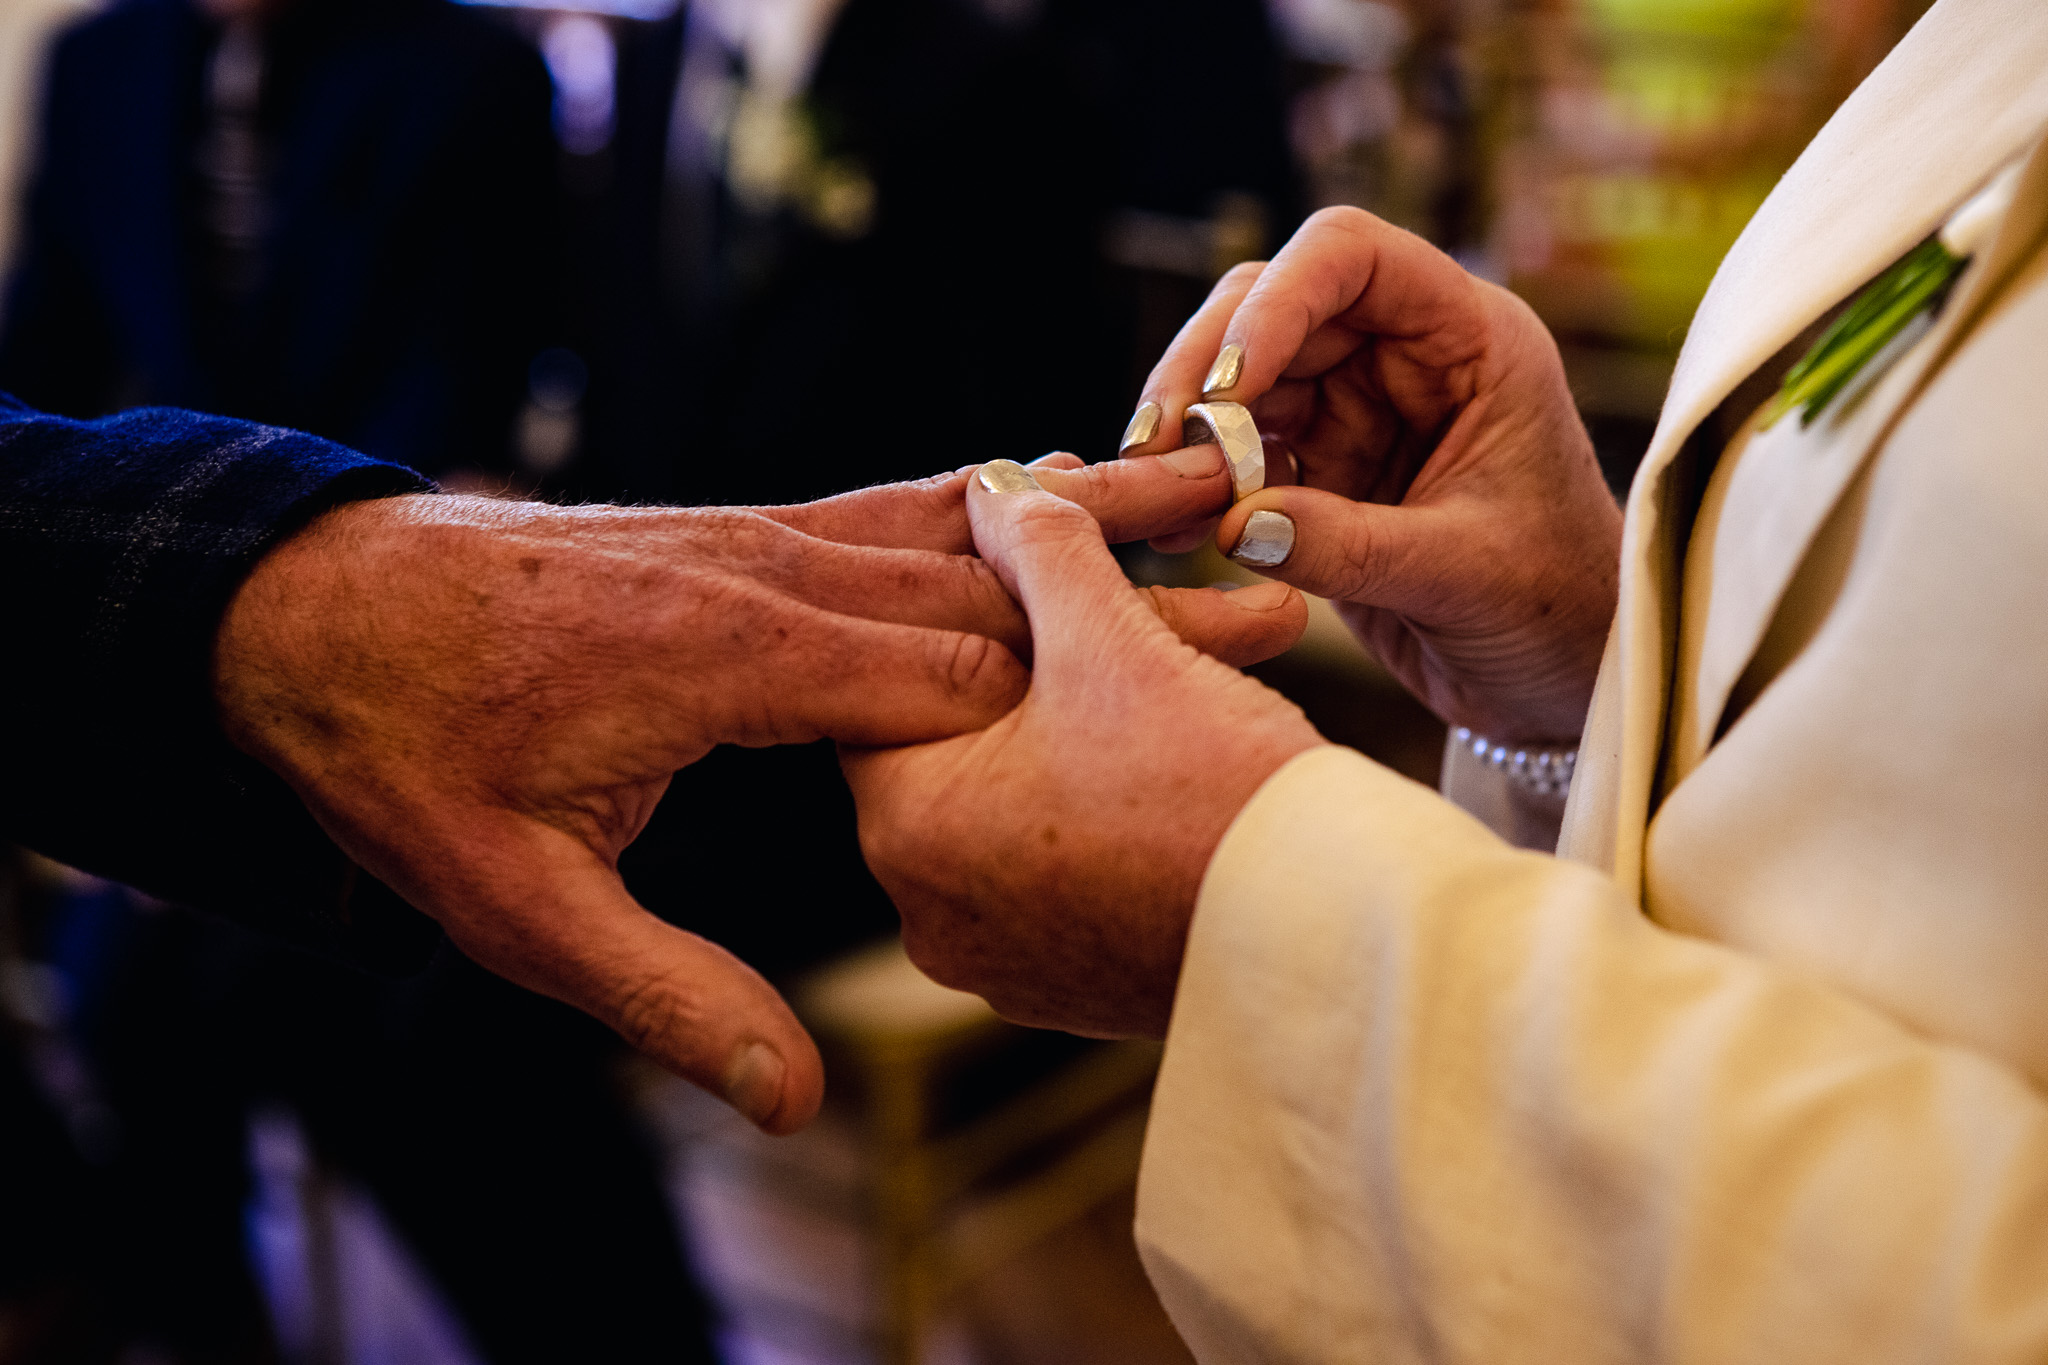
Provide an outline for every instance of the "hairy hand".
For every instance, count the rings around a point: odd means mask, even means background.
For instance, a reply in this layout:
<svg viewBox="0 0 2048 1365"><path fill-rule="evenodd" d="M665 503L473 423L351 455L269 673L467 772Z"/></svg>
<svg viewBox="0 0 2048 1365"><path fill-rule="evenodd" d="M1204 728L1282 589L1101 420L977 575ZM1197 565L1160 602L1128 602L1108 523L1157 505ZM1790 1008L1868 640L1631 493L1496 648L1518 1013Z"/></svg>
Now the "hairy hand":
<svg viewBox="0 0 2048 1365"><path fill-rule="evenodd" d="M763 745L828 737L869 746L924 741L976 728L1007 712L1026 691L1027 621L994 572L972 554L960 474L789 509L574 509L432 494L356 504L330 512L268 554L234 598L215 644L216 697L229 738L282 774L350 857L442 924L457 945L491 971L587 1010L665 1066L721 1095L771 1132L801 1127L823 1094L817 1051L773 989L726 952L647 913L624 890L615 862L644 825L674 772L721 743ZM1163 462L1100 476L1065 456L1042 466L1117 517L1178 516L1226 497L1221 469L1187 478ZM1171 630L1245 663L1285 649L1300 628L1209 591L1146 597Z"/></svg>
<svg viewBox="0 0 2048 1365"><path fill-rule="evenodd" d="M1315 214L1271 263L1232 270L1177 338L1148 381L1144 399L1161 407L1161 425L1133 454L1169 450L1180 442L1181 417L1226 346L1242 348L1235 380L1206 395L1247 404L1268 441L1269 485L1222 516L1217 542L1232 550L1256 511L1281 512L1294 523L1292 553L1259 571L1329 599L1381 661L1442 718L1506 740L1560 740L1579 734L1615 605L1621 521L1571 400L1555 345L1535 315L1512 294L1475 278L1423 241L1353 208Z"/></svg>
<svg viewBox="0 0 2048 1365"><path fill-rule="evenodd" d="M1191 913L1208 860L1237 811L1286 759L1321 742L1302 714L1277 694L1178 639L1125 583L1095 524L1081 508L1045 491L992 492L978 483L968 489L976 544L1029 614L1036 658L1030 692L1017 709L982 731L930 744L882 749L842 747L842 759L859 807L863 852L903 915L905 944L913 960L937 981L983 994L997 1010L1021 1022L1102 1036L1164 1034ZM1306 603L1292 590L1274 583L1229 594L1243 611L1277 618L1290 639L1306 624Z"/></svg>

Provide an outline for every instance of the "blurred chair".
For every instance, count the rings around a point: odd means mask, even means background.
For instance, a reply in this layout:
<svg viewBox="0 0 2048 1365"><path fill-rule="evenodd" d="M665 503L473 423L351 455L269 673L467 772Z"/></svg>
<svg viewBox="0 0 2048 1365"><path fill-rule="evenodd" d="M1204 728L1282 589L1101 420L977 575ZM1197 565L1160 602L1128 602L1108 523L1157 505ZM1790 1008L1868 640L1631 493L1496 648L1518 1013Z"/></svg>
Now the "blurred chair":
<svg viewBox="0 0 2048 1365"><path fill-rule="evenodd" d="M864 1138L878 1344L885 1365L915 1365L938 1307L955 1289L1129 1187L1135 1176L1159 1047L1144 1042L1098 1043L1019 1028L998 1018L979 997L938 986L919 973L894 941L852 955L807 977L793 991L793 1004L825 1052L835 1086L856 1109Z"/></svg>

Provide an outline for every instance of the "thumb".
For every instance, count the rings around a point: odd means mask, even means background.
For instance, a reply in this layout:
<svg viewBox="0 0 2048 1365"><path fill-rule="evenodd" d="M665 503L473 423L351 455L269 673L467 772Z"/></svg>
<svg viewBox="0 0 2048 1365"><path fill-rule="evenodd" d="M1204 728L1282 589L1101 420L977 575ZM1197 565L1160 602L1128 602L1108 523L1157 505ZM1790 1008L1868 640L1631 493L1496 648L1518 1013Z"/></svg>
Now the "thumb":
<svg viewBox="0 0 2048 1365"><path fill-rule="evenodd" d="M763 978L724 949L655 918L632 899L611 864L575 837L550 826L507 815L503 845L473 852L455 864L470 869L470 884L429 893L422 901L459 948L486 969L591 1014L661 1066L720 1097L761 1128L776 1135L796 1131L811 1120L823 1099L823 1068L817 1049L784 1001Z"/></svg>
<svg viewBox="0 0 2048 1365"><path fill-rule="evenodd" d="M1107 547L1099 524L1084 508L1044 490L1026 469L1005 459L982 466L968 485L967 506L976 549L1024 609L1032 628L1035 679L1043 679L1047 668L1083 649L1098 658L1104 642L1123 632L1173 642L1173 631L1143 604Z"/></svg>
<svg viewBox="0 0 2048 1365"><path fill-rule="evenodd" d="M1150 586L1139 595L1180 640L1227 664L1240 668L1263 662L1285 652L1299 641L1308 623L1308 606L1302 595L1285 584L1268 583L1225 591L1215 587L1195 589Z"/></svg>
<svg viewBox="0 0 2048 1365"><path fill-rule="evenodd" d="M1235 505L1218 524L1217 544L1230 559L1316 596L1402 610L1443 599L1447 537L1444 510L1359 502L1322 489L1289 487L1264 490Z"/></svg>

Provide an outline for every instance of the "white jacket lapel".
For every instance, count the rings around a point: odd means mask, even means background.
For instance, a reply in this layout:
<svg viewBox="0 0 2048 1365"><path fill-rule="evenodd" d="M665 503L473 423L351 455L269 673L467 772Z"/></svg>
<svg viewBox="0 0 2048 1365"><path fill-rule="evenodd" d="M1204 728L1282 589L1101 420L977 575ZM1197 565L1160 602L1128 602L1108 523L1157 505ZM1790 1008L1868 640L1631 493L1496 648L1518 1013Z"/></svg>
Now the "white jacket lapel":
<svg viewBox="0 0 2048 1365"><path fill-rule="evenodd" d="M1672 463L1695 428L1747 375L1824 312L1933 230L1951 208L2030 140L2048 118L2048 5L2035 0L1939 0L1841 108L1776 187L1726 257L1692 324L1654 437L1630 493L1615 638L1587 738L1616 753L1612 770L1575 791L1562 852L1606 864L1630 895L1640 892L1643 839L1663 732L1673 654L1680 485Z"/></svg>
<svg viewBox="0 0 2048 1365"><path fill-rule="evenodd" d="M2013 270L2030 255L2048 213L2048 148L2037 141L2022 176L2019 190L1998 231L1963 277L1930 333L1892 368L1874 373L1860 397L1853 384L1844 401L1810 428L1790 416L1755 439L1775 443L1777 449L1752 451L1735 470L1712 549L1711 602L1689 698L1673 734L1675 773L1687 772L1711 746L1730 695L1770 627L1794 575L1846 488L1885 441L1901 416L1962 341Z"/></svg>

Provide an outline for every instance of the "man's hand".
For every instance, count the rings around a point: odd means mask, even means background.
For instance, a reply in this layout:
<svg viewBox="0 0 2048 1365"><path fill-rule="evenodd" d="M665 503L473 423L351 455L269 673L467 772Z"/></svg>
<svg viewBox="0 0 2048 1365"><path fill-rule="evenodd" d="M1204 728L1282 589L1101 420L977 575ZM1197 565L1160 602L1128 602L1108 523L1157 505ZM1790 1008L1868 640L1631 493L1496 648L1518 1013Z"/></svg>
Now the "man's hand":
<svg viewBox="0 0 2048 1365"><path fill-rule="evenodd" d="M1165 451L1180 443L1180 421L1226 345L1243 348L1235 381L1206 395L1247 404L1268 441L1269 485L1221 518L1217 542L1230 551L1258 510L1282 513L1294 522L1294 548L1283 562L1259 571L1337 602L1340 613L1382 661L1445 720L1511 741L1569 740L1580 731L1615 604L1621 522L1567 388L1555 345L1533 313L1510 293L1475 278L1430 245L1357 209L1328 209L1313 216L1269 265L1242 265L1225 277L1153 371L1143 396L1162 410L1158 431L1130 453Z"/></svg>
<svg viewBox="0 0 2048 1365"><path fill-rule="evenodd" d="M969 554L962 475L791 508L690 510L567 509L443 495L358 503L329 513L267 555L233 600L215 645L216 695L228 737L281 773L349 856L442 924L456 944L490 970L591 1012L664 1065L720 1094L771 1132L801 1127L819 1103L823 1077L814 1047L771 987L724 951L653 917L630 899L615 860L642 828L674 772L720 743L761 745L828 737L870 746L934 739L988 724L1025 692L1026 619L990 568ZM1300 625L1205 591L1147 598L1173 628L1237 661L1266 657L1290 645ZM1054 457L1045 473L1095 497L1113 519L1125 503L1171 518L1222 502L1223 474L1184 476L1158 460L1096 476ZM703 848L707 885L747 877Z"/></svg>
<svg viewBox="0 0 2048 1365"><path fill-rule="evenodd" d="M1094 522L1081 508L1044 491L992 492L977 481L967 491L976 544L1029 614L1036 658L1030 691L1020 707L983 731L913 748L841 749L857 802L864 853L903 915L905 945L916 964L944 984L978 992L1012 1020L1101 1036L1164 1034L1196 894L1213 850L1243 804L1290 757L1322 741L1301 713L1277 694L1176 638L1125 581ZM1274 583L1229 594L1238 605L1285 619L1289 638L1305 624L1306 603L1292 590Z"/></svg>

